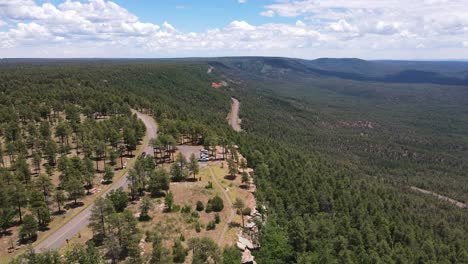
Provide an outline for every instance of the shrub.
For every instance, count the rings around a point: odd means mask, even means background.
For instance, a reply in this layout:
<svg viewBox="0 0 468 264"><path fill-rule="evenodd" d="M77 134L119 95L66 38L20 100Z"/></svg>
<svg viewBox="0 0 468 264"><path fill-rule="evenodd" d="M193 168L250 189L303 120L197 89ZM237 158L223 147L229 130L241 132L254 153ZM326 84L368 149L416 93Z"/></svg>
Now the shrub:
<svg viewBox="0 0 468 264"><path fill-rule="evenodd" d="M195 226L195 229L197 233L201 232L201 225L198 221Z"/></svg>
<svg viewBox="0 0 468 264"><path fill-rule="evenodd" d="M191 207L188 205L184 205L181 210L181 213L190 213L191 211Z"/></svg>
<svg viewBox="0 0 468 264"><path fill-rule="evenodd" d="M218 212L222 211L224 207L224 203L222 199L217 195L216 196L209 200L208 201L206 209L207 214L208 213L212 211L217 212Z"/></svg>
<svg viewBox="0 0 468 264"><path fill-rule="evenodd" d="M209 181L207 185L204 187L207 189L213 189L213 185L211 181Z"/></svg>
<svg viewBox="0 0 468 264"><path fill-rule="evenodd" d="M250 215L251 213L251 208L247 207L243 209L243 212L242 210L244 217L246 215Z"/></svg>
<svg viewBox="0 0 468 264"><path fill-rule="evenodd" d="M220 216L217 212L215 215L215 220L214 220L216 224L219 224L220 222Z"/></svg>
<svg viewBox="0 0 468 264"><path fill-rule="evenodd" d="M201 201L197 201L196 206L196 210L198 211L202 211L204 210L204 206L202 202Z"/></svg>
<svg viewBox="0 0 468 264"><path fill-rule="evenodd" d="M191 217L194 218L199 218L199 213L195 211L191 213Z"/></svg>
<svg viewBox="0 0 468 264"><path fill-rule="evenodd" d="M206 230L210 231L208 230L214 230L216 228L216 224L215 221L210 221L207 226L206 229Z"/></svg>

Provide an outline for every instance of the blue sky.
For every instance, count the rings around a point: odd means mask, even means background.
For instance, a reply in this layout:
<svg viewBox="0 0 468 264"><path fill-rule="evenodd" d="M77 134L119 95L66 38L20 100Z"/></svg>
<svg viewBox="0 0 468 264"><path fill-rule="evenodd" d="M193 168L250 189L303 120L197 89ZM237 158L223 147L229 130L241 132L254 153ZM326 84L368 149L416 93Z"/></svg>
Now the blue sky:
<svg viewBox="0 0 468 264"><path fill-rule="evenodd" d="M468 59L468 6L465 0L387 0L383 1L367 0L154 0L0 0L0 57L189 57L212 56L240 56L244 55L297 57L311 59L321 57L357 57L367 59L415 59L420 60L443 59Z"/></svg>
<svg viewBox="0 0 468 264"><path fill-rule="evenodd" d="M245 20L252 24L257 24L271 22L272 18L267 18L259 15L263 6L269 3L269 1L259 0L240 4L234 0L194 0L186 1L182 0L164 1L165 0L153 1L135 0L131 1L125 0L114 1L125 7L130 11L136 14L144 21L160 24L167 21L179 29L186 32L193 31L201 31L216 27L221 27L228 24L234 20ZM284 20L292 20L290 19L281 19Z"/></svg>

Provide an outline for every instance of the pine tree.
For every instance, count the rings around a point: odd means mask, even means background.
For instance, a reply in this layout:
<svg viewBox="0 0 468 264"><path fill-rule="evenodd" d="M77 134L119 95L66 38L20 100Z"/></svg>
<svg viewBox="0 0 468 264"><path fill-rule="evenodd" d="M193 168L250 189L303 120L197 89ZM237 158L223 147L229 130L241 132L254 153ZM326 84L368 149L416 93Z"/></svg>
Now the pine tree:
<svg viewBox="0 0 468 264"><path fill-rule="evenodd" d="M36 238L36 234L38 230L38 224L36 220L32 215L29 214L24 217L23 225L22 223L19 233L19 235L20 239L24 241L28 241Z"/></svg>
<svg viewBox="0 0 468 264"><path fill-rule="evenodd" d="M195 177L199 172L199 164L195 155L195 154L192 153L190 157L190 162L189 160L188 168L190 172L193 176L194 180L195 178Z"/></svg>

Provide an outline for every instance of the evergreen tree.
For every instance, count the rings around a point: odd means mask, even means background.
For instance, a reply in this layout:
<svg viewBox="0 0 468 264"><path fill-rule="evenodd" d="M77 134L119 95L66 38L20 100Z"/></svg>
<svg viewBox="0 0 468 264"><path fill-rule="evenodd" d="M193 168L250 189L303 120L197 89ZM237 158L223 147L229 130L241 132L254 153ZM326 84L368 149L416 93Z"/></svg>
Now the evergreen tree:
<svg viewBox="0 0 468 264"><path fill-rule="evenodd" d="M186 249L185 249L180 240L176 240L174 243L173 250L173 259L174 263L183 263L188 253Z"/></svg>
<svg viewBox="0 0 468 264"><path fill-rule="evenodd" d="M195 177L199 172L199 164L197 158L196 159L195 154L192 153L190 157L190 162L189 160L188 168L190 172L193 176L194 180L195 178Z"/></svg>
<svg viewBox="0 0 468 264"><path fill-rule="evenodd" d="M95 202L93 207L91 211L91 214L89 222L89 227L92 229L94 237L102 239L106 236L107 224L109 218L115 211L112 203L109 199L98 198Z"/></svg>
<svg viewBox="0 0 468 264"><path fill-rule="evenodd" d="M24 241L28 241L36 238L38 229L38 224L36 220L33 216L28 214L24 218L23 224L22 224L20 229L19 234L20 239Z"/></svg>
<svg viewBox="0 0 468 264"><path fill-rule="evenodd" d="M68 193L69 197L68 195L69 199L70 199L74 200L74 204L77 205L77 200L85 196L85 189L81 181L78 179L74 177L73 177L65 184L65 188Z"/></svg>
<svg viewBox="0 0 468 264"><path fill-rule="evenodd" d="M114 172L112 167L108 165L107 166L106 164L104 173L103 178L103 180L106 182L112 182L112 180L114 176Z"/></svg>
<svg viewBox="0 0 468 264"><path fill-rule="evenodd" d="M114 208L116 212L123 212L126 207L127 207L128 201L128 196L126 192L125 193L121 187L116 190L114 190L110 191L108 195L107 194L106 199L110 200L113 205L113 209Z"/></svg>
<svg viewBox="0 0 468 264"><path fill-rule="evenodd" d="M142 201L142 203L140 207L140 213L139 220L142 221L147 221L150 219L149 212L152 209L153 205L153 204L150 198L148 197L144 197Z"/></svg>

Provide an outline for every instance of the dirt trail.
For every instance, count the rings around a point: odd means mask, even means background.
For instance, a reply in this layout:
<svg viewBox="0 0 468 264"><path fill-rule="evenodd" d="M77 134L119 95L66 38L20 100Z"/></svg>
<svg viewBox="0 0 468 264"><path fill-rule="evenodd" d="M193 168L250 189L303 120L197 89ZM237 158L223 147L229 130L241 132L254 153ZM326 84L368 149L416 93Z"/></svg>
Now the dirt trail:
<svg viewBox="0 0 468 264"><path fill-rule="evenodd" d="M211 176L212 179L215 183L222 191L224 196L228 202L228 207L230 210L230 214L228 219L226 223L223 228L223 230L220 235L218 240L217 243L221 246L223 241L224 241L225 234L227 231L231 222L232 222L235 216L235 212L233 208L233 204L229 196L226 191L220 183L219 183L212 170L210 166L209 168Z"/></svg>
<svg viewBox="0 0 468 264"><path fill-rule="evenodd" d="M89 219L94 204L90 204L90 205L77 214L68 222L48 236L48 237L35 246L34 249L37 252L51 250L59 248L81 230L88 225ZM131 111L134 113L143 121L146 127L147 131L146 130L147 143L143 150L147 153L152 153L152 147L149 145L150 139L157 137L157 126L153 118L137 111ZM111 191L123 187L124 189L128 187L127 177L127 173L113 183L113 185L105 192L100 197L104 197Z"/></svg>
<svg viewBox="0 0 468 264"><path fill-rule="evenodd" d="M243 131L242 130L240 125L241 121L241 119L239 119L239 113L240 103L237 99L233 98L232 98L231 111L228 116L228 121L234 131L239 132Z"/></svg>
<svg viewBox="0 0 468 264"><path fill-rule="evenodd" d="M431 191L426 190L412 186L411 185L411 189L425 194L429 194L434 196L440 199L441 200L454 204L457 207L463 209L468 209L468 205L466 205L466 204L450 198L436 193Z"/></svg>

